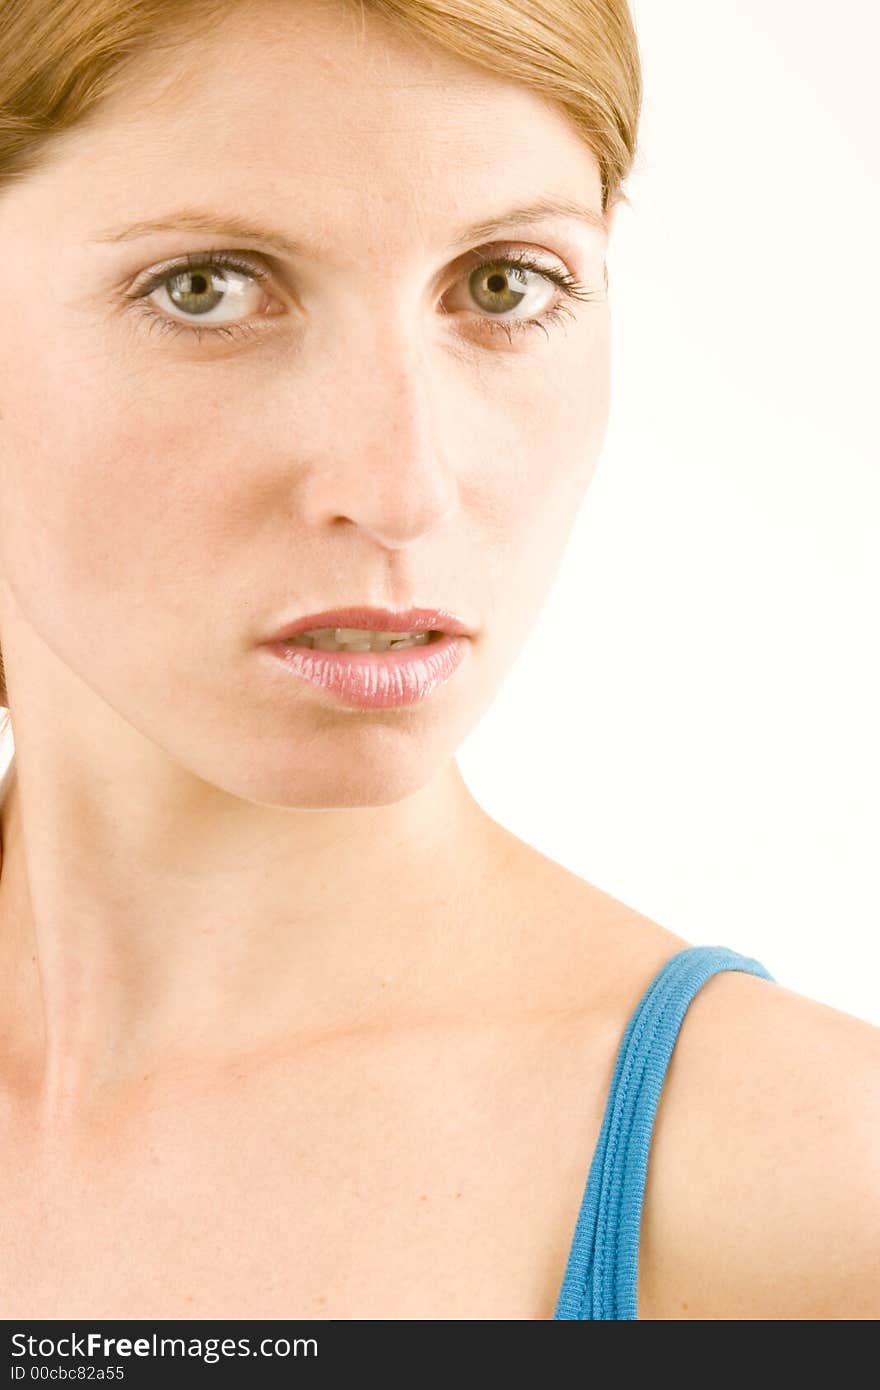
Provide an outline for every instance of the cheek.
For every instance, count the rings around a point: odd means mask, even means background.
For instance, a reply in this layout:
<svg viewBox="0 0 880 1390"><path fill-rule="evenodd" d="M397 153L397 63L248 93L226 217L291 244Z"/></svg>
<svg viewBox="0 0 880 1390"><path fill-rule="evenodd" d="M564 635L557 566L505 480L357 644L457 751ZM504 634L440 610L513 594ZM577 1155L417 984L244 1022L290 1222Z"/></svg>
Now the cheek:
<svg viewBox="0 0 880 1390"><path fill-rule="evenodd" d="M169 409L167 379L160 399L157 373L152 395L148 377L101 353L45 352L38 360L15 362L15 393L3 392L0 443L0 561L4 578L33 626L73 665L82 664L90 632L96 644L109 629L127 632L133 650L144 641L152 652L177 621L192 623L193 592L215 581L224 539L218 517L235 515L234 505L224 502L214 448L223 416L212 391Z"/></svg>
<svg viewBox="0 0 880 1390"><path fill-rule="evenodd" d="M527 374L510 397L516 406L501 413L505 428L488 451L494 463L483 479L491 481L491 495L484 498L483 513L492 520L483 573L491 575L490 591L501 623L511 623L521 641L523 631L538 614L563 557L565 545L593 475L605 435L609 404L609 369L605 338L601 336L591 352L558 364L559 371L539 374L526 388Z"/></svg>
<svg viewBox="0 0 880 1390"><path fill-rule="evenodd" d="M259 453L276 463L270 439L286 437L292 458L299 444L326 447L333 411L305 412L293 427L288 414L266 430L257 381L242 385L241 365L205 362L203 372L188 365L177 382L168 364L158 369L145 352L117 353L71 334L60 344L39 331L24 334L20 354L7 365L14 390L0 389L0 567L24 614L63 659L111 692L115 673L149 667L148 680L185 679L191 653L208 649L223 663L223 610L241 611L243 597L267 582L259 538L276 555L280 506L290 504L282 470L269 466L260 485ZM607 329L599 315L584 334L555 351L530 353L491 372L470 395L460 378L449 386L462 436L447 441L461 461L461 545L465 548L477 606L496 609L499 627L509 622L519 638L545 597L596 462L606 423L608 395Z"/></svg>

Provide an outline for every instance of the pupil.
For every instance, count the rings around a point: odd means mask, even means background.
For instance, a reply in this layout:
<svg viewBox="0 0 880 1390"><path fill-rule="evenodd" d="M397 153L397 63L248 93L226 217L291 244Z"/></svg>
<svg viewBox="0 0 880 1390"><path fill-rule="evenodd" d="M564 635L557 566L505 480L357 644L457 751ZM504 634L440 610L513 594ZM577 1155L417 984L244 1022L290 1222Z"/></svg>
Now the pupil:
<svg viewBox="0 0 880 1390"><path fill-rule="evenodd" d="M207 278L201 275L193 275L191 279L192 288L191 292L197 294L204 293L207 288Z"/></svg>
<svg viewBox="0 0 880 1390"><path fill-rule="evenodd" d="M489 276L489 288L494 292L498 292L504 287L504 276L499 273L495 273Z"/></svg>

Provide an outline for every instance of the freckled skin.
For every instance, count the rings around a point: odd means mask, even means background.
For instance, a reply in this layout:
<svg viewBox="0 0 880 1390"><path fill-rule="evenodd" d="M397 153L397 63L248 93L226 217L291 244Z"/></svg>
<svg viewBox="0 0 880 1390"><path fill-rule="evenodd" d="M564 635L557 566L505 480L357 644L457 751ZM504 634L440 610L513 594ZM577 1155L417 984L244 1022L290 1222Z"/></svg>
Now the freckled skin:
<svg viewBox="0 0 880 1390"><path fill-rule="evenodd" d="M529 250L595 292L563 326L519 335L491 334L451 240L461 227L547 193L572 193L601 209L599 164L565 119L525 89L368 21L365 29L321 8L283 15L246 4L208 36L132 73L132 87L59 145L50 166L0 199L0 293L17 334L0 345L0 615L18 757L1 811L5 861L0 906L37 957L52 1039L29 1038L35 1067L49 1072L47 1107L76 1106L98 1077L117 1078L197 1037L221 1051L288 1023L319 1029L363 1015L365 989L386 1017L413 1003L413 957L421 996L447 1005L458 987L424 943L448 931L449 912L481 913L502 863L522 850L469 795L453 755L495 696L545 600L603 441L608 405L608 307L603 288L605 233L561 219L496 235L487 251ZM283 677L256 644L284 619L348 600L448 606L470 623L473 635L456 677L420 706L388 712L343 711L314 689ZM238 343L156 335L133 310L129 290L156 267L224 242L203 233L169 231L115 244L95 241L109 230L191 203L258 216L291 237L318 242L316 254L273 258L271 281L222 311L260 328ZM495 946L466 933L471 967L491 969ZM533 278L525 302L533 314L560 293ZM225 1005L232 965L240 974L235 1015ZM153 308L184 317L164 293Z"/></svg>
<svg viewBox="0 0 880 1390"><path fill-rule="evenodd" d="M518 1130L536 1089L547 1108L542 1130L585 1120L545 1084L547 1047L532 1049L533 1016L587 1008L608 949L570 935L602 917L591 893L492 819L469 793L454 756L498 693L548 595L602 447L609 405L609 317L604 272L608 230L561 219L518 226L452 251L459 230L545 195L573 195L601 213L600 166L566 118L522 86L418 44L372 17L354 24L339 10L258 0L179 51L158 51L85 127L62 138L45 168L0 197L0 296L15 333L0 341L0 631L17 750L0 794L0 1131L24 1158L2 1208L9 1275L32 1316L76 1316L77 1288L97 1288L101 1315L198 1307L200 1316L267 1316L292 1307L405 1309L416 1298L395 1216L417 1200L438 1275L447 1251L447 1308L475 1306L452 1272L471 1231L487 1227L479 1258L494 1268L491 1173L535 1173L537 1129ZM353 603L450 608L472 629L461 668L421 706L355 712L280 674L257 647L282 621ZM158 266L224 249L267 268L230 305L254 330L236 339L161 332L132 292ZM509 338L491 330L468 267L507 251L529 252L589 291L563 322ZM189 205L255 217L307 247L300 255L267 250L244 237L175 229L108 243L107 231ZM386 1223L356 1287L334 1263L340 1239L367 1211ZM527 1241L519 1274L491 1308L543 1306ZM68 1202L72 1186L89 1193L105 1218L87 1243ZM517 284L531 316L564 296L534 274ZM290 1264L268 1284L278 1209L289 1213ZM531 1210L540 1241L566 1234L548 1183L552 1211ZM102 1265L124 1212L129 1266ZM168 1260L183 1247L191 1259L168 1285ZM165 285L151 309L180 319ZM39 1230L14 1222L37 1204ZM497 1197L520 1211L522 1191ZM361 1166L336 1173L340 1153Z"/></svg>

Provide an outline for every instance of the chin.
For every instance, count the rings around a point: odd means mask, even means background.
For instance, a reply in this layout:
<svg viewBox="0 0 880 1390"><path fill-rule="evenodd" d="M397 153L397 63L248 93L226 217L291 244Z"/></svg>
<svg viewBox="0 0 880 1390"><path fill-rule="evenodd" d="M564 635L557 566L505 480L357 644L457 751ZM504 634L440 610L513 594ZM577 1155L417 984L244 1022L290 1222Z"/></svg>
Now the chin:
<svg viewBox="0 0 880 1390"><path fill-rule="evenodd" d="M375 712L365 718L362 711L359 719L335 720L317 733L312 729L304 735L293 727L279 739L261 740L258 747L241 738L225 749L212 773L206 757L188 761L191 768L203 779L232 796L259 805L293 809L335 809L386 806L402 800L424 788L454 756L457 741L447 729L443 740L432 737L428 729L405 728L387 719L379 726Z"/></svg>

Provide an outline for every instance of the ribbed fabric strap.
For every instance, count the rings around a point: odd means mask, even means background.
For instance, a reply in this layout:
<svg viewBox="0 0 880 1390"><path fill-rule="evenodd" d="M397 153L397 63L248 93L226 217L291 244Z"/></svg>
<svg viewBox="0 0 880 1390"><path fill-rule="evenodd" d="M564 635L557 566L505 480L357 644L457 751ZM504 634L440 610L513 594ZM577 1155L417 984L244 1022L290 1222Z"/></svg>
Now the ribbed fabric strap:
<svg viewBox="0 0 880 1390"><path fill-rule="evenodd" d="M723 946L689 946L671 957L654 977L629 1020L619 1048L600 1133L590 1169L553 1319L636 1320L639 1235L650 1144L657 1106L670 1057L687 1007L704 982L719 971L736 970L775 980L760 962Z"/></svg>

